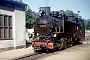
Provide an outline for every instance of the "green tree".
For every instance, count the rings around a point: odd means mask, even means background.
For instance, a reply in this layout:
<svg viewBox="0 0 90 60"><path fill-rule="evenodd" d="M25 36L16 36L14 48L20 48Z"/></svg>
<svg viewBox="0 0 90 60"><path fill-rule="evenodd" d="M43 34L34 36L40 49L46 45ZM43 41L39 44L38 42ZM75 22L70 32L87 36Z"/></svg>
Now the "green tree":
<svg viewBox="0 0 90 60"><path fill-rule="evenodd" d="M67 10L65 11L67 16L74 16L74 12L70 10Z"/></svg>
<svg viewBox="0 0 90 60"><path fill-rule="evenodd" d="M86 19L88 20L84 20L85 28L86 30L90 30L90 19Z"/></svg>
<svg viewBox="0 0 90 60"><path fill-rule="evenodd" d="M78 14L74 13L72 10L68 10L64 11L65 10L60 10L60 12L67 15L68 16L73 16L77 18L78 16ZM79 19L80 18L81 18L83 17L79 15Z"/></svg>
<svg viewBox="0 0 90 60"><path fill-rule="evenodd" d="M26 28L30 29L33 28L33 24L34 20L38 17L37 13L33 11L29 8L26 12Z"/></svg>

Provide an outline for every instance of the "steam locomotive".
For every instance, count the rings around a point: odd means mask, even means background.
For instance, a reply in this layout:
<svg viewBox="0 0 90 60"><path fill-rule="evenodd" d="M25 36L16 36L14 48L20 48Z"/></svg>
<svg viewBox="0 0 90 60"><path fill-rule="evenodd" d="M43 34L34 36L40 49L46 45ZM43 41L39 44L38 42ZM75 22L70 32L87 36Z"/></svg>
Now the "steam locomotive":
<svg viewBox="0 0 90 60"><path fill-rule="evenodd" d="M67 16L63 13L59 11L52 11L51 13L50 8L51 7L40 7L39 13L39 17L35 20L34 25L34 35L35 37L33 42L32 43L32 47L33 47L35 52L39 50L45 50L49 51L50 50L54 51L56 49L60 49L58 50L65 48L69 47L67 46L72 46L79 43L83 40L84 40L85 34L84 26L84 22L83 19L79 18L75 18L74 16Z"/></svg>

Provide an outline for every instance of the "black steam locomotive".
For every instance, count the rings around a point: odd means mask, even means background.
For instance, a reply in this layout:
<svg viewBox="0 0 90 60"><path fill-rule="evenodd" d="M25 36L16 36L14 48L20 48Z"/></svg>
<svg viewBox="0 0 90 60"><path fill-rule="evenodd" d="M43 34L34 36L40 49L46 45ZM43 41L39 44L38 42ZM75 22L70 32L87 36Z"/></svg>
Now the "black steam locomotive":
<svg viewBox="0 0 90 60"><path fill-rule="evenodd" d="M39 17L35 20L34 25L34 33L35 39L32 43L32 47L33 47L35 51L42 50L43 50L43 49L48 51L49 50L55 51L53 50L58 49L60 49L58 50L65 48L69 46L72 46L79 43L83 40L84 40L85 34L84 26L84 22L83 19L77 18L76 18L73 16L67 16L61 12L59 11L52 11L51 13L50 8L51 7L40 7L39 13Z"/></svg>

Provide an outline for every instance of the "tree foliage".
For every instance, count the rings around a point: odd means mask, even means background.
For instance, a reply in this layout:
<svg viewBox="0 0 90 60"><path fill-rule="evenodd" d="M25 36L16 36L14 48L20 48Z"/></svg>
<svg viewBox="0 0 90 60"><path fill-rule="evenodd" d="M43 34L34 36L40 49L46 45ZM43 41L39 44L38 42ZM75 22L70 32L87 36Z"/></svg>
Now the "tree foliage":
<svg viewBox="0 0 90 60"><path fill-rule="evenodd" d="M67 15L68 16L73 16L77 18L78 16L78 14L74 13L72 10L68 10L64 11L65 10L60 10L62 13ZM81 18L83 17L79 15L79 18Z"/></svg>
<svg viewBox="0 0 90 60"><path fill-rule="evenodd" d="M26 28L30 29L33 28L33 23L34 21L37 17L38 16L36 12L32 11L30 8L26 11Z"/></svg>
<svg viewBox="0 0 90 60"><path fill-rule="evenodd" d="M84 20L85 28L86 30L90 30L90 19L86 19L88 20Z"/></svg>

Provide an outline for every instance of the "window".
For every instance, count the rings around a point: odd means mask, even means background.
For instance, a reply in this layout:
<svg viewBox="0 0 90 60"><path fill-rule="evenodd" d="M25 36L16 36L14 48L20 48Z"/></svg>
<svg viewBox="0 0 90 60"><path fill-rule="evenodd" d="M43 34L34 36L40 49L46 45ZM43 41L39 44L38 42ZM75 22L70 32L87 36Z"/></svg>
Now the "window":
<svg viewBox="0 0 90 60"><path fill-rule="evenodd" d="M0 40L2 39L9 40L7 39L12 39L12 16L5 15L1 15L0 13Z"/></svg>
<svg viewBox="0 0 90 60"><path fill-rule="evenodd" d="M60 29L62 30L59 31L63 32L63 26L62 25Z"/></svg>

